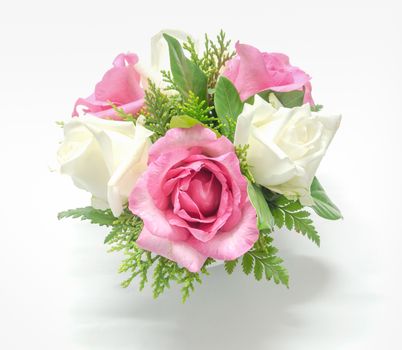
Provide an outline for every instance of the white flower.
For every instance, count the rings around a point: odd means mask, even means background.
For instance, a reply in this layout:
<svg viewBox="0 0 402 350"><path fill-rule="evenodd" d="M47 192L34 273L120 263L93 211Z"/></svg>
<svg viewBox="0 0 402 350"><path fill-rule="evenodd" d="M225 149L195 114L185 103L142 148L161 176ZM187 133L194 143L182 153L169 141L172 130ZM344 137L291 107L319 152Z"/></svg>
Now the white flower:
<svg viewBox="0 0 402 350"><path fill-rule="evenodd" d="M64 138L57 155L60 166L60 172L71 176L75 185L80 188L92 193L92 205L97 208L110 208L115 216L119 216L128 197L137 179L147 167L148 149L151 143L149 138L153 133L141 125L141 118L136 126L131 122L108 120L88 115L71 119L64 127Z"/></svg>
<svg viewBox="0 0 402 350"><path fill-rule="evenodd" d="M340 123L341 115L327 115L317 112L311 112L308 104L290 109L282 107L276 104L277 109L257 95L253 105L246 104L241 114L238 118L235 135L235 145L242 145L249 144L248 157L248 163L251 171L257 183L275 192L281 193L291 199L299 198L303 205L309 205L313 203L310 194L310 187L318 167Z"/></svg>
<svg viewBox="0 0 402 350"><path fill-rule="evenodd" d="M165 33L174 37L182 43L188 40L186 39L190 37L195 44L195 47L198 51L198 41L189 34L183 31L172 29L165 29L155 34L151 39L151 65L148 65L138 62L135 67L140 74L142 80L142 84L146 89L148 86L148 78L158 87L162 89L166 88L168 84L163 79L161 72L161 70L170 70L170 62L168 45L163 36ZM169 95L177 93L175 91L169 90L164 91Z"/></svg>

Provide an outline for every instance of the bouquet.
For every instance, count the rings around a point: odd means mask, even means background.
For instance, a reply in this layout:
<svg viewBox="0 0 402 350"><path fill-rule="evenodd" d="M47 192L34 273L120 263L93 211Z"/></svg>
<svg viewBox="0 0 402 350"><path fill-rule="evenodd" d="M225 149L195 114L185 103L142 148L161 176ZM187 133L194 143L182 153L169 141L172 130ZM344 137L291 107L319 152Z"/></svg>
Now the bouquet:
<svg viewBox="0 0 402 350"><path fill-rule="evenodd" d="M141 290L149 280L155 298L164 292L173 281L180 285L184 302L204 275L209 275L209 268L221 261L230 275L239 264L246 275L253 274L256 280L266 279L289 286L289 275L274 245L272 234L276 228L285 227L305 236L317 245L321 242L310 215L314 212L325 219L334 220L341 218L341 213L329 198L315 175L318 167L339 125L341 116L321 112L322 106L314 103L310 76L298 67L292 65L285 54L263 52L250 45L237 42L233 50L223 31L212 41L206 34L203 49L199 50L197 41L181 32L167 30L152 37L151 65L143 64L135 53L119 54L89 97L77 99L70 121L60 123L64 131L64 138L57 153L60 173L69 175L77 187L92 193L91 206L59 212L58 218L79 218L110 229L104 241L112 251L123 251L125 256L119 271L128 274L121 286L126 287L137 277ZM169 69L163 70L161 64L164 53L170 59Z"/></svg>

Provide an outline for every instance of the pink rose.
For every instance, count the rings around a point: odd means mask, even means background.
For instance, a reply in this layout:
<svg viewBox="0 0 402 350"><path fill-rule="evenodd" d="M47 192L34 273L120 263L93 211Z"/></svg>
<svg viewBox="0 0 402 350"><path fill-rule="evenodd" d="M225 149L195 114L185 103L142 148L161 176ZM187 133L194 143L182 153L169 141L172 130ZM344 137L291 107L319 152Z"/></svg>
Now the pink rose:
<svg viewBox="0 0 402 350"><path fill-rule="evenodd" d="M119 54L115 59L113 63L113 67L105 73L101 81L96 84L94 93L85 99L79 98L76 102L72 116L78 116L77 106L81 105L85 106L84 112L89 113L95 116L103 118L110 118L118 120L120 119L112 108L110 103L114 104L118 107L123 109L126 113L130 113L134 114L140 110L144 104L144 91L140 85L141 77L135 68L138 58L136 54L131 53L129 54Z"/></svg>
<svg viewBox="0 0 402 350"><path fill-rule="evenodd" d="M236 43L236 47L237 55L227 63L223 75L230 79L237 89L243 101L258 93L268 89L279 92L286 92L305 88L304 103L314 104L311 94L310 76L300 69L290 65L288 56L280 53L262 53L256 48L252 46L244 44Z"/></svg>
<svg viewBox="0 0 402 350"><path fill-rule="evenodd" d="M199 271L208 257L223 260L232 260L244 254L254 245L258 237L256 213L248 198L247 183L240 171L238 158L235 153L233 144L225 137L217 138L214 132L199 125L189 129L171 129L150 148L147 170L138 181L129 198L129 209L144 220L144 227L137 241L138 246L174 261L193 272Z"/></svg>

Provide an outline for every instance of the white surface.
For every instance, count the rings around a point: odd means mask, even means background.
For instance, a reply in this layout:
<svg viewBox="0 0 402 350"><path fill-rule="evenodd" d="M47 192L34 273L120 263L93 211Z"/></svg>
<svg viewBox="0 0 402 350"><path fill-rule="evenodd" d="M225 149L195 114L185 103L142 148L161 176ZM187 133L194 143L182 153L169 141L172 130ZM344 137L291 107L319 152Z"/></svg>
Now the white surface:
<svg viewBox="0 0 402 350"><path fill-rule="evenodd" d="M402 147L401 78L401 12L397 1L274 1L247 1L239 5L232 1L181 2L177 1L117 1L106 3L98 1L4 1L0 6L0 96L2 109L0 132L1 177L0 288L0 349L30 349L262 349L400 349L402 345L399 332L401 328L400 276L401 258L401 153ZM74 188L70 181L48 172L47 166L62 134L53 121L68 118L76 98L87 96L118 52L132 50L144 60L148 58L149 38L164 27L181 28L199 37L205 30L213 34L223 27L231 38L253 44L262 50L286 52L291 60L313 76L314 98L328 110L341 111L344 118L340 129L319 171L319 177L330 195L343 211L345 220L337 222L315 221L323 239L320 250L295 233L278 232L276 238L291 274L291 290L245 277L241 272L228 277L219 266L184 306L180 303L178 290L174 288L154 302L149 290L139 294L135 286L122 290L118 285L123 277L115 273L121 257L107 253L103 244L104 230L76 221L57 222L56 213L62 209L87 205L88 196Z"/></svg>

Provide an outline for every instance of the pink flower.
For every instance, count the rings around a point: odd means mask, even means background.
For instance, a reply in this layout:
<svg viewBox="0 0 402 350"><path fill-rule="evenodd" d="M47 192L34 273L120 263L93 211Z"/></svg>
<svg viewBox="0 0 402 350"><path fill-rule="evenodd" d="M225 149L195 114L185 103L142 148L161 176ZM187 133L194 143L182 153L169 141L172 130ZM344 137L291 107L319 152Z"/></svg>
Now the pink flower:
<svg viewBox="0 0 402 350"><path fill-rule="evenodd" d="M300 69L290 65L288 56L280 53L262 53L255 47L237 42L236 47L237 55L227 63L226 68L223 75L230 79L237 89L243 101L258 93L268 89L279 92L286 92L305 88L304 103L314 104L311 94L310 76Z"/></svg>
<svg viewBox="0 0 402 350"><path fill-rule="evenodd" d="M233 144L225 137L217 138L214 132L199 125L189 129L171 129L150 148L147 170L138 181L129 198L129 209L144 220L144 227L137 241L138 246L174 261L193 272L199 271L208 257L223 260L232 260L242 255L252 247L258 237L256 213L248 198L246 181L240 171L238 158L235 153Z"/></svg>
<svg viewBox="0 0 402 350"><path fill-rule="evenodd" d="M144 92L140 84L141 78L135 67L139 59L136 54L131 53L129 54L119 54L115 59L113 63L113 67L105 73L101 81L96 84L94 93L85 99L79 98L76 102L72 116L78 116L77 106L81 105L85 106L84 112L89 113L95 116L103 118L110 118L120 120L111 106L111 102L128 113L136 113L141 109L144 103Z"/></svg>

